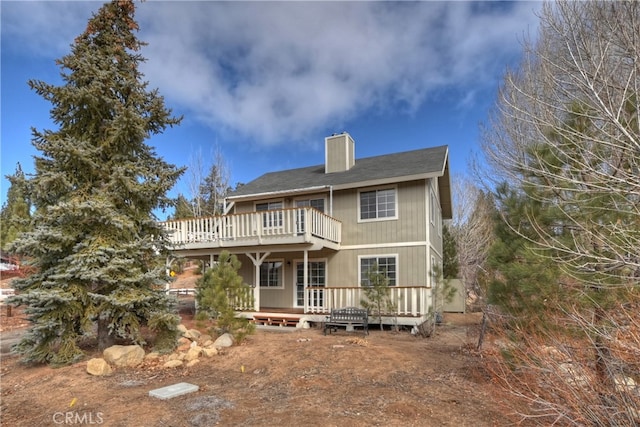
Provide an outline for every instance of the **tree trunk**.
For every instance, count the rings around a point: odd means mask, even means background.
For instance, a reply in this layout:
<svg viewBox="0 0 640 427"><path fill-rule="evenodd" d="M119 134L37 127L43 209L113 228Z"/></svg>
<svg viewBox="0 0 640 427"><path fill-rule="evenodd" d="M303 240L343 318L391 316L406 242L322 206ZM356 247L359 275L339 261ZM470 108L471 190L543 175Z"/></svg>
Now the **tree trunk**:
<svg viewBox="0 0 640 427"><path fill-rule="evenodd" d="M108 328L109 320L99 317L98 320L98 332L97 330L98 346L99 350L103 350L115 344L115 339L110 333Z"/></svg>

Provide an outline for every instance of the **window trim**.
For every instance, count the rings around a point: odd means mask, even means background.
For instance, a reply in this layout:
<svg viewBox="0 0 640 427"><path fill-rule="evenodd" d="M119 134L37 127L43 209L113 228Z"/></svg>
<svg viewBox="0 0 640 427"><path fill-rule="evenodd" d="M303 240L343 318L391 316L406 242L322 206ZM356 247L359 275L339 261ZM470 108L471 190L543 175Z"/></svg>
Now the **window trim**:
<svg viewBox="0 0 640 427"><path fill-rule="evenodd" d="M358 270L358 286L363 288L362 281L363 280L362 273L362 260L365 259L377 258L375 259L384 258L395 258L395 264L396 268L395 275L395 284L391 285L390 283L389 287L397 287L400 282L399 277L400 277L399 260L399 253L392 253L390 254L376 254L358 255L358 262L357 266Z"/></svg>
<svg viewBox="0 0 640 427"><path fill-rule="evenodd" d="M265 290L281 290L285 289L285 262L284 258L280 259L281 258L270 259L264 260L260 266L260 270L265 263L280 263L281 274L279 275L280 283L278 286L262 286L259 280L256 279L257 284L260 291ZM260 279L262 278L262 274L260 274Z"/></svg>
<svg viewBox="0 0 640 427"><path fill-rule="evenodd" d="M398 198L399 200L398 193L399 194L397 185L385 185L387 186L382 186L367 188L358 189L357 194L357 222L359 223L376 222L381 221L398 220ZM394 216L384 217L378 217L372 218L362 219L361 197L361 193L374 192L382 191L385 190L393 190L395 195L394 200ZM378 206L377 194L376 195L376 210Z"/></svg>

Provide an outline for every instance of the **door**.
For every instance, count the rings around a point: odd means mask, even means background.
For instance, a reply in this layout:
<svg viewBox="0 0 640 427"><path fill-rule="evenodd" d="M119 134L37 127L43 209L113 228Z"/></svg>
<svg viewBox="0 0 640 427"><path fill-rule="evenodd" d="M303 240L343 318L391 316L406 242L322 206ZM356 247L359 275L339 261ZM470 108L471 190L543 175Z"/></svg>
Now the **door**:
<svg viewBox="0 0 640 427"><path fill-rule="evenodd" d="M326 286L326 261L308 261L308 283L309 307L324 307L324 295L325 293L323 288ZM296 262L296 284L295 307L304 307L304 296L305 292L304 283L304 262Z"/></svg>

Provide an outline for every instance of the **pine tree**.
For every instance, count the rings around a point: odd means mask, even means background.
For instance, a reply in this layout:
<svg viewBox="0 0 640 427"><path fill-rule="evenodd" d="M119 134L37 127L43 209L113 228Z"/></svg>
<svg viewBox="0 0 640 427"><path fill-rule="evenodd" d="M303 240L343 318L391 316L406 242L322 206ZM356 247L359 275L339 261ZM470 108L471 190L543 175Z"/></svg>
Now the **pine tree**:
<svg viewBox="0 0 640 427"><path fill-rule="evenodd" d="M179 194L176 200L175 205L175 210L173 214L171 218L175 220L180 219L194 218L193 209L192 205L183 194Z"/></svg>
<svg viewBox="0 0 640 427"><path fill-rule="evenodd" d="M138 26L134 18L135 7L132 1L115 0L106 4L89 20L85 31L75 40L70 54L57 61L62 70L63 86L56 86L40 81L29 81L30 87L52 104L51 118L59 128L55 130L33 131L33 144L41 154L35 161L35 174L30 180L30 197L35 206L34 230L23 235L15 244L17 252L29 256L37 272L15 284L20 293L13 302L25 306L33 327L16 348L27 361L61 364L69 363L84 355L78 342L92 333L97 322L98 347L105 348L121 338L124 342L145 343L140 328L146 324L156 332L156 345L173 347L179 319L168 297L163 293L164 263L160 258L166 247L165 236L153 213L155 209L168 207L172 202L165 195L184 171L160 159L145 140L180 122L180 118L173 117L156 90L149 91L137 67L145 59L138 53L143 45L135 36Z"/></svg>
<svg viewBox="0 0 640 427"><path fill-rule="evenodd" d="M204 273L203 277L199 279L197 285L198 291L196 297L199 309L202 313L206 313L217 320L218 332L231 333L237 341L241 341L246 335L253 332L254 326L245 318L236 316L233 307L233 300L245 298L249 287L243 283L242 277L238 274L241 264L237 257L224 250L219 256L216 265Z"/></svg>
<svg viewBox="0 0 640 427"><path fill-rule="evenodd" d="M381 271L376 262L367 272L366 279L362 282L364 297L361 301L361 305L374 317L378 317L380 330L383 330L383 321L382 316L386 313L392 313L397 309L391 298L391 289L388 287L390 282L386 271Z"/></svg>
<svg viewBox="0 0 640 427"><path fill-rule="evenodd" d="M446 224L443 228L443 275L445 279L453 279L458 277L459 269L459 262L457 252L456 242L454 237L449 230Z"/></svg>
<svg viewBox="0 0 640 427"><path fill-rule="evenodd" d="M31 204L27 196L27 182L24 174L19 163L14 174L5 176L10 181L10 186L7 193L7 200L0 213L0 247L4 250L9 249L9 245L22 233L30 230L30 226L31 217L30 208Z"/></svg>

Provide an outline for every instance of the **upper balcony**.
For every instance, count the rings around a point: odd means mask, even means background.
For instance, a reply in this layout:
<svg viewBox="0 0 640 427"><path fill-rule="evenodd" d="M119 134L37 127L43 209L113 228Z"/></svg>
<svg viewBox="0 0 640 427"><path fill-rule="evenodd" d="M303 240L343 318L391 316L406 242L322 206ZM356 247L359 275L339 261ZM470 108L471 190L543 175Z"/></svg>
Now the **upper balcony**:
<svg viewBox="0 0 640 427"><path fill-rule="evenodd" d="M310 246L310 250L327 247L338 250L341 242L341 222L311 207L301 207L288 209L235 214L219 216L166 221L161 223L168 232L169 240L174 250L188 250L239 247L251 247L273 245L299 245Z"/></svg>

